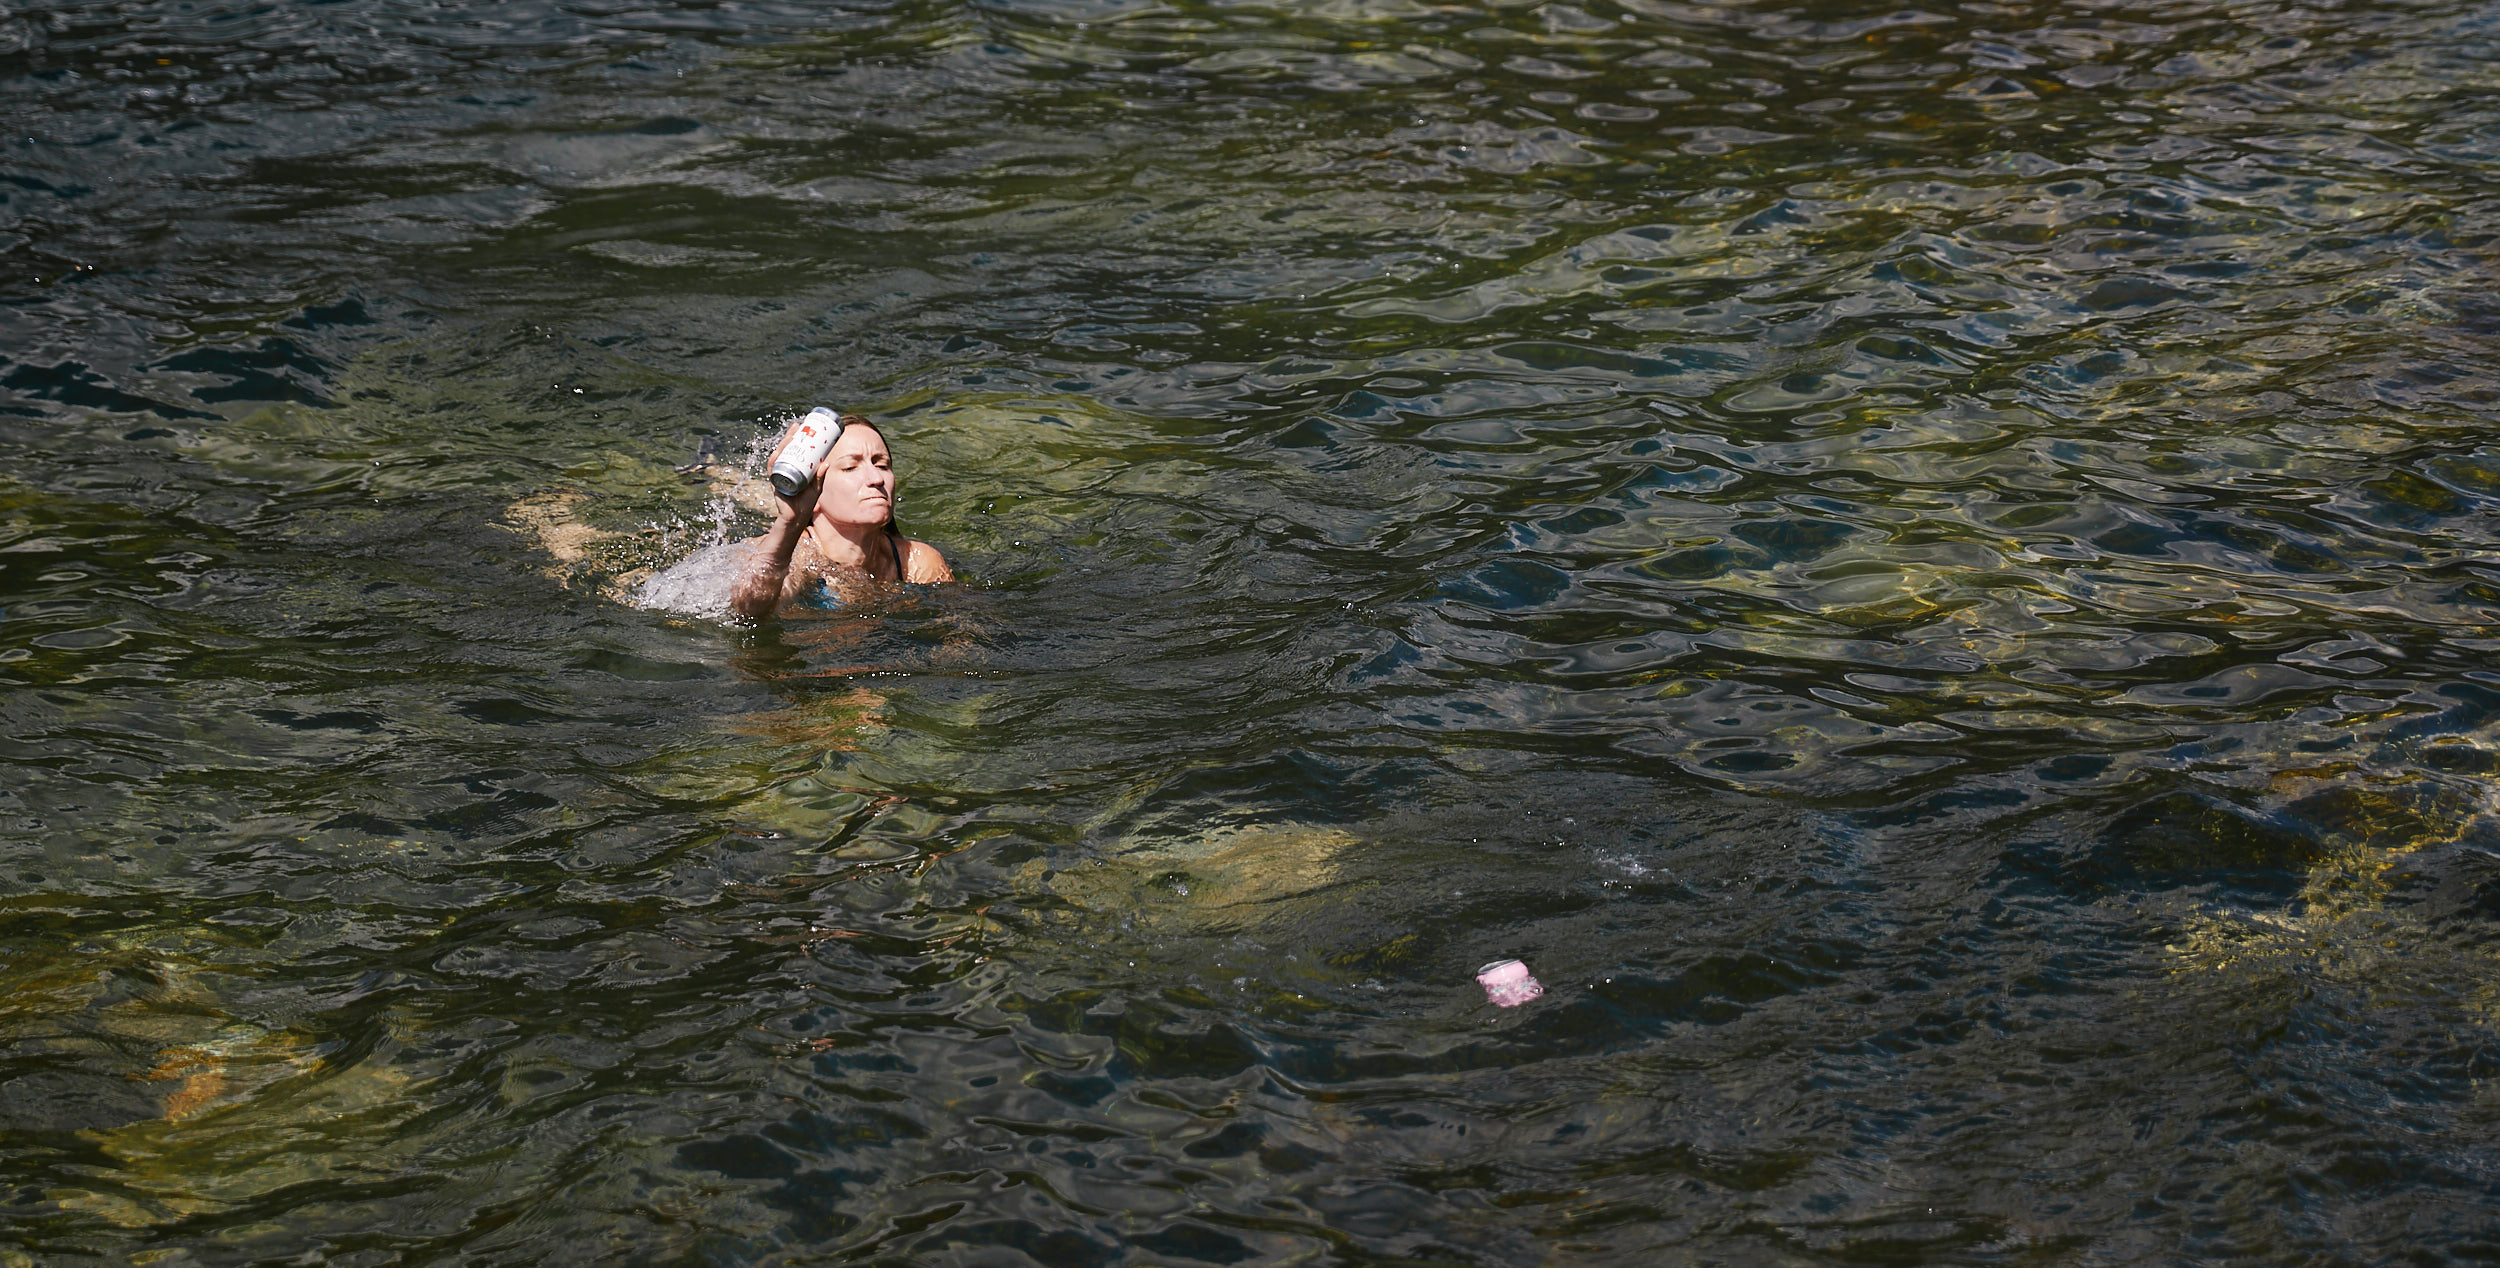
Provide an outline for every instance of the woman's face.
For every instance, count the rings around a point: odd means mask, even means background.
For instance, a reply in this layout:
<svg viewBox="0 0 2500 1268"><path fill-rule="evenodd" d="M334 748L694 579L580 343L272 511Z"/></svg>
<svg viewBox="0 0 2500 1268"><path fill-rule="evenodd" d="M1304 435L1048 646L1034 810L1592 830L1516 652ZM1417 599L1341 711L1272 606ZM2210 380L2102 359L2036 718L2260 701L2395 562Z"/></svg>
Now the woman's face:
<svg viewBox="0 0 2500 1268"><path fill-rule="evenodd" d="M871 527L884 524L893 516L894 486L890 454L884 438L872 425L854 424L846 427L821 468L821 488L816 502L815 516L840 525Z"/></svg>

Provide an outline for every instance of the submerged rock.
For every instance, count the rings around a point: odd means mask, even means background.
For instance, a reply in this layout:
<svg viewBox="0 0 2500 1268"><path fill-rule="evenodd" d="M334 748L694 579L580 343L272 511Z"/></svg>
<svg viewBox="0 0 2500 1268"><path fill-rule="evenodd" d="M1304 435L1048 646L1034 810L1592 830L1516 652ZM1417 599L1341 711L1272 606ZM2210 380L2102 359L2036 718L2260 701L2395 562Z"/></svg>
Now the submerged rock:
<svg viewBox="0 0 2500 1268"><path fill-rule="evenodd" d="M1283 905L1335 883L1340 857L1359 842L1342 830L1301 825L1269 825L1138 844L1098 861L1094 866L1063 870L1036 865L1037 879L1060 897L1079 909L1116 912L1142 923L1176 924L1204 932L1255 925L1290 910Z"/></svg>

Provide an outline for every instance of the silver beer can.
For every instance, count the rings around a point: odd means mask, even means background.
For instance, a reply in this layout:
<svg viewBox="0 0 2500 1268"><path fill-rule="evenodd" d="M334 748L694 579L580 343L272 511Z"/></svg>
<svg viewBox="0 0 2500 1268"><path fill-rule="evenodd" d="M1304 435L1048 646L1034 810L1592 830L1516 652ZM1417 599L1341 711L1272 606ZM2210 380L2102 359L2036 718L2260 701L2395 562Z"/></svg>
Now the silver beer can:
<svg viewBox="0 0 2500 1268"><path fill-rule="evenodd" d="M784 497L793 497L812 482L817 465L838 441L843 425L839 414L830 408L816 407L803 418L771 467L768 476L771 484Z"/></svg>

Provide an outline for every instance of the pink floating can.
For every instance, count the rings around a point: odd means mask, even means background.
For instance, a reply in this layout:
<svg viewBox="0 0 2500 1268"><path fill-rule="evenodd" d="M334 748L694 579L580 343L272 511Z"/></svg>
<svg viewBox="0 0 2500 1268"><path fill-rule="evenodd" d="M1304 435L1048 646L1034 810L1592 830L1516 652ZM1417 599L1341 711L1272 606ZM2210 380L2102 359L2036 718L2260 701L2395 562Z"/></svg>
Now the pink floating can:
<svg viewBox="0 0 2500 1268"><path fill-rule="evenodd" d="M839 439L843 424L837 411L817 406L802 419L770 469L768 477L774 488L784 497L794 496L813 482L816 467Z"/></svg>
<svg viewBox="0 0 2500 1268"><path fill-rule="evenodd" d="M1525 963L1517 959L1506 959L1487 964L1478 970L1476 979L1486 990L1489 1003L1499 1007L1515 1007L1542 997L1545 989L1531 974Z"/></svg>

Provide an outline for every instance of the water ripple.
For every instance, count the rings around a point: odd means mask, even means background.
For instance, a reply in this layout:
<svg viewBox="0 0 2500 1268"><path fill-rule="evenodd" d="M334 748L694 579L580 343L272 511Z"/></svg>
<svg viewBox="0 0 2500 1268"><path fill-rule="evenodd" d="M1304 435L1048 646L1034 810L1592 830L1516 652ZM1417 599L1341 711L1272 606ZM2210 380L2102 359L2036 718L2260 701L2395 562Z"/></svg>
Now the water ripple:
<svg viewBox="0 0 2500 1268"><path fill-rule="evenodd" d="M1126 1262L2179 1259L2473 1255L2488 1223L2500 624L2492 15L2470 4L1890 9L1843 3L1183 4L1112 1L344 4L69 4L0 13L0 709L0 1256L103 1263L172 1250L220 1262ZM899 452L907 519L974 583L752 631L604 597L754 517L716 494L776 419L825 399L878 416ZM1549 992L1521 1011L1483 1007L1470 975L1522 955Z"/></svg>

